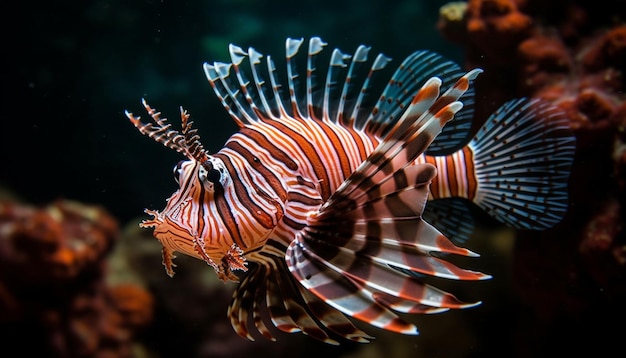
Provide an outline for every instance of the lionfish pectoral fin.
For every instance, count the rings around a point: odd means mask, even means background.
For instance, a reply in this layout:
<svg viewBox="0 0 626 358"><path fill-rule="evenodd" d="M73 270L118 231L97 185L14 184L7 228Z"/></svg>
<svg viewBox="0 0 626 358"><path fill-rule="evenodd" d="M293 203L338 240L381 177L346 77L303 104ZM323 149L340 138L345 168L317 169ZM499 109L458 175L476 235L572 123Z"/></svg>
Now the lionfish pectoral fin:
<svg viewBox="0 0 626 358"><path fill-rule="evenodd" d="M444 126L462 106L456 100L468 87L469 83L480 71L474 70L461 77L453 87L440 96L439 91L440 80L434 78L428 81L417 94L402 117L388 132L378 147L316 212L309 216L307 225L288 247L285 257L290 272L308 290L332 307L350 316L380 328L404 334L418 334L417 328L397 316L394 311L405 313L432 313L454 308L472 307L478 303L463 303L451 294L436 288L401 270L406 270L424 275L460 280L483 280L491 277L479 272L462 269L432 253L444 253L468 256L478 256L471 251L458 247L421 218L429 195L429 186L436 173L436 168L429 164L412 164L416 157L420 156Z"/></svg>
<svg viewBox="0 0 626 358"><path fill-rule="evenodd" d="M453 85L464 73L458 64L436 53L425 50L415 52L407 57L398 68L385 88L365 121L362 117L358 122L368 130L383 136L400 118L405 109L410 105L414 95L426 81L435 76L441 79L443 88L447 88ZM471 86L458 98L463 104L463 108L456 114L453 122L447 124L426 151L430 155L443 155L451 153L459 149L468 142L474 115L474 90Z"/></svg>
<svg viewBox="0 0 626 358"><path fill-rule="evenodd" d="M238 335L251 341L255 340L248 328L248 320L250 316L250 311L252 311L252 319L255 326L262 336L272 341L276 340L266 325L261 314L261 309L264 298L263 293L266 287L265 284L267 277L267 272L263 265L255 265L249 274L245 276L233 294L231 303L229 305L227 314L233 328Z"/></svg>
<svg viewBox="0 0 626 358"><path fill-rule="evenodd" d="M418 334L417 327L401 319L393 312L373 299L371 292L364 287L357 285L351 280L344 276L343 272L326 265L326 261L316 256L314 252L294 242L289 247L286 254L287 263L292 274L300 283L303 287L330 306L346 315L356 318L377 327L405 334Z"/></svg>
<svg viewBox="0 0 626 358"><path fill-rule="evenodd" d="M462 244L469 240L474 230L474 218L469 206L473 205L464 198L445 198L443 199L437 199L429 201L422 216L425 221L434 226L443 233L443 235L450 239L456 244Z"/></svg>
<svg viewBox="0 0 626 358"><path fill-rule="evenodd" d="M423 282L415 274L461 280L483 280L491 277L479 272L462 269L432 253L453 254L473 257L477 255L471 251L456 246L436 229L421 219L421 215L428 197L428 186L436 171L430 164L419 164L398 170L392 178L368 188L364 185L347 196L337 200L333 206L326 207L323 213L311 217L309 223L290 245L286 254L286 260L291 273L308 290L331 306L348 315L380 328L406 334L417 334L417 328L399 318L393 311L404 313L433 313L474 306L480 302L468 303L461 301L451 294Z"/></svg>
<svg viewBox="0 0 626 358"><path fill-rule="evenodd" d="M360 343L366 343L375 338L358 328L341 312L325 304L321 303L318 297L311 293L302 286L298 286L301 294L312 314L325 328L337 335L349 340Z"/></svg>
<svg viewBox="0 0 626 358"><path fill-rule="evenodd" d="M331 335L337 335L358 342L367 342L371 337L354 326L344 315L324 304L317 297L306 290L294 280L293 276L289 273L284 260L285 248L282 244L269 240L263 250L254 253L254 260L257 264L253 265L249 273L245 276L233 295L233 299L229 308L228 315L235 330L239 335L250 340L255 340L248 328L252 322L259 333L264 337L272 341L276 340L266 324L267 319L280 331L288 333L300 332L323 342L335 345L340 343Z"/></svg>

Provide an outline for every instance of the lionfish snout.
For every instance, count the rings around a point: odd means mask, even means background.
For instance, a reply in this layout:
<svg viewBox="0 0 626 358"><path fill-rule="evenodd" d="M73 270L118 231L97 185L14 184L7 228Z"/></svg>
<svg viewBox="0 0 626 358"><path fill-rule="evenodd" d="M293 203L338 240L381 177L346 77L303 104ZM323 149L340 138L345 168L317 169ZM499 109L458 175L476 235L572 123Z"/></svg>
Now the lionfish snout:
<svg viewBox="0 0 626 358"><path fill-rule="evenodd" d="M214 269L220 279L237 281L238 277L231 272L235 270L247 271L243 250L237 245L232 243L232 239L219 220L219 217L210 206L199 202L197 192L204 190L197 190L195 195L183 186L167 199L167 205L162 211L146 210L153 218L142 221L141 226L154 228L153 235L162 245L163 263L169 276L174 276L173 266L175 267L172 261L175 257L174 253L178 252L204 261ZM185 174L185 165L190 163L183 163L181 176ZM187 182L181 178L181 183Z"/></svg>

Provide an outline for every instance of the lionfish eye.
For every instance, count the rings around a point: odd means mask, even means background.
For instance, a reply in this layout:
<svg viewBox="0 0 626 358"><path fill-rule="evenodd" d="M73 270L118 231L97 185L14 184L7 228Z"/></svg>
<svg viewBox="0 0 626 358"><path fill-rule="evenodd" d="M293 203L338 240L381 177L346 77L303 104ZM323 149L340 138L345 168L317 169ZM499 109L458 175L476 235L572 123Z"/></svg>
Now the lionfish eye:
<svg viewBox="0 0 626 358"><path fill-rule="evenodd" d="M225 179L224 174L224 170L219 163L206 162L201 165L199 169L198 176L199 180L204 183L206 189L210 191L214 191L216 187L221 187Z"/></svg>
<svg viewBox="0 0 626 358"><path fill-rule="evenodd" d="M214 168L212 168L207 172L206 179L209 181L214 184L219 183L221 178L221 174L219 170Z"/></svg>
<svg viewBox="0 0 626 358"><path fill-rule="evenodd" d="M182 170L182 166L185 161L183 160L181 160L175 165L173 169L174 179L175 180L178 185L179 183L179 178Z"/></svg>

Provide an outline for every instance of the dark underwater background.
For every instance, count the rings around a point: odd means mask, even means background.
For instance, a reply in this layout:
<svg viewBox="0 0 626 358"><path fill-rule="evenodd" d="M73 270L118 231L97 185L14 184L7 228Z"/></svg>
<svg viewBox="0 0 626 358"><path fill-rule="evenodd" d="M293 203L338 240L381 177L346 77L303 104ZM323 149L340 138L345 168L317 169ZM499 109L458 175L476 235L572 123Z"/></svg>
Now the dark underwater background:
<svg viewBox="0 0 626 358"><path fill-rule="evenodd" d="M159 207L175 187L170 171L181 157L139 136L124 114L124 109L145 117L140 100L144 98L167 117L178 120L180 105L189 110L208 150L217 151L236 127L215 96L204 75L202 63L229 60L228 44L233 43L245 48L252 46L279 59L284 52L284 38L319 36L332 46L352 51L360 44L367 44L399 61L416 49L425 48L451 55L460 53L458 49L442 40L434 26L441 1L371 2L269 1L61 1L57 2L18 3L3 13L12 23L5 22L5 71L3 105L2 154L3 174L0 181L30 201L44 203L59 196L103 204L121 220L133 218L146 207Z"/></svg>
<svg viewBox="0 0 626 358"><path fill-rule="evenodd" d="M178 256L177 275L171 280L161 267L160 244L137 225L145 208L160 209L176 187L171 170L182 156L139 134L124 115L124 109L146 118L141 97L177 124L180 105L189 111L206 149L214 153L237 128L215 96L204 75L202 62L229 61L228 43L282 57L285 38L319 36L332 47L352 52L361 43L394 59L391 68L416 49L431 49L467 67L477 65L475 47L445 37L437 26L440 7L449 1L390 0L386 1L329 0L272 1L234 0L195 1L149 0L4 2L1 6L3 44L2 104L0 111L0 199L27 206L44 207L57 200L69 200L104 208L106 218L116 220L120 233L103 252L92 280L101 280L97 287L128 281L145 289L150 298L117 311L123 322L131 313L151 308L142 323L103 334L101 328L75 328L59 323L53 335L38 312L58 312L57 322L71 322L70 310L55 309L63 304L63 293L35 289L24 295L26 304L14 300L9 285L0 285L0 346L44 357L241 357L245 356L302 357L538 357L592 352L598 356L620 351L624 354L625 290L623 216L623 166L603 176L613 185L591 179L576 187L586 198L572 204L604 213L603 199L613 198L618 208L610 223L599 220L600 232L607 225L608 244L586 257L581 237L586 233L582 214L571 219L568 227L538 235L517 233L476 212L477 231L464 245L482 256L463 262L463 266L493 275L489 281L452 284L450 290L463 300L484 302L476 308L434 315L408 317L421 330L419 336L400 336L363 325L359 326L378 338L368 345L347 344L337 347L321 344L299 334L280 334L276 343L264 341L249 342L237 336L225 317L233 285L222 285L205 263ZM554 14L535 21L552 21L573 4L589 12L591 1L559 1L531 7L531 14ZM594 23L615 26L623 24L622 1L608 1L612 5L589 14ZM493 108L516 89L513 83L504 81L498 94L477 98ZM23 262L22 266L0 265L2 278L9 282L20 281L24 272L10 268L38 269ZM581 159L584 164L610 161L614 152L594 152L594 143ZM609 126L623 143L624 126ZM6 223L7 210L0 207L0 224ZM620 86L618 105L623 104L623 78ZM62 292L67 280L51 285ZM0 262L6 253L0 239ZM580 34L595 34L596 30L588 28ZM615 66L621 75L624 65ZM26 345L16 343L24 337ZM497 17L499 7L491 10Z"/></svg>

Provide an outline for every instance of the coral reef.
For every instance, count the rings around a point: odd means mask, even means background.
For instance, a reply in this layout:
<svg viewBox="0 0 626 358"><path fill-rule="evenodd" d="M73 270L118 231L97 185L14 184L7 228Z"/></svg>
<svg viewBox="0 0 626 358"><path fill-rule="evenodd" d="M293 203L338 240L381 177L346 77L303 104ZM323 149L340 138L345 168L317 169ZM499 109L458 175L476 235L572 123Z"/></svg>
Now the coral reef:
<svg viewBox="0 0 626 358"><path fill-rule="evenodd" d="M4 338L3 350L50 357L134 357L138 355L133 343L136 334L152 320L152 296L144 288L131 284L120 284L112 287L106 283L106 257L119 235L118 222L102 208L68 200L59 200L41 208L10 201L0 202L0 335ZM36 344L22 345L25 337Z"/></svg>
<svg viewBox="0 0 626 358"><path fill-rule="evenodd" d="M516 236L514 279L525 309L533 313L523 315L518 337L521 356L537 349L561 349L577 339L599 339L606 343L597 347L601 351L618 345L614 331L603 323L608 314L621 324L626 317L623 303L626 298L626 234L624 230L626 214L626 78L626 28L623 1L610 1L600 6L589 1L569 2L565 1L545 2L529 0L470 0L461 24L442 13L437 26L447 39L463 46L466 54L466 66L485 68L485 76L477 81L477 96L481 99L477 113L478 123L504 100L522 96L539 97L551 100L568 114L577 139L577 152L570 183L571 206L565 220L553 229L542 232L520 232ZM590 333L585 327L594 327Z"/></svg>

